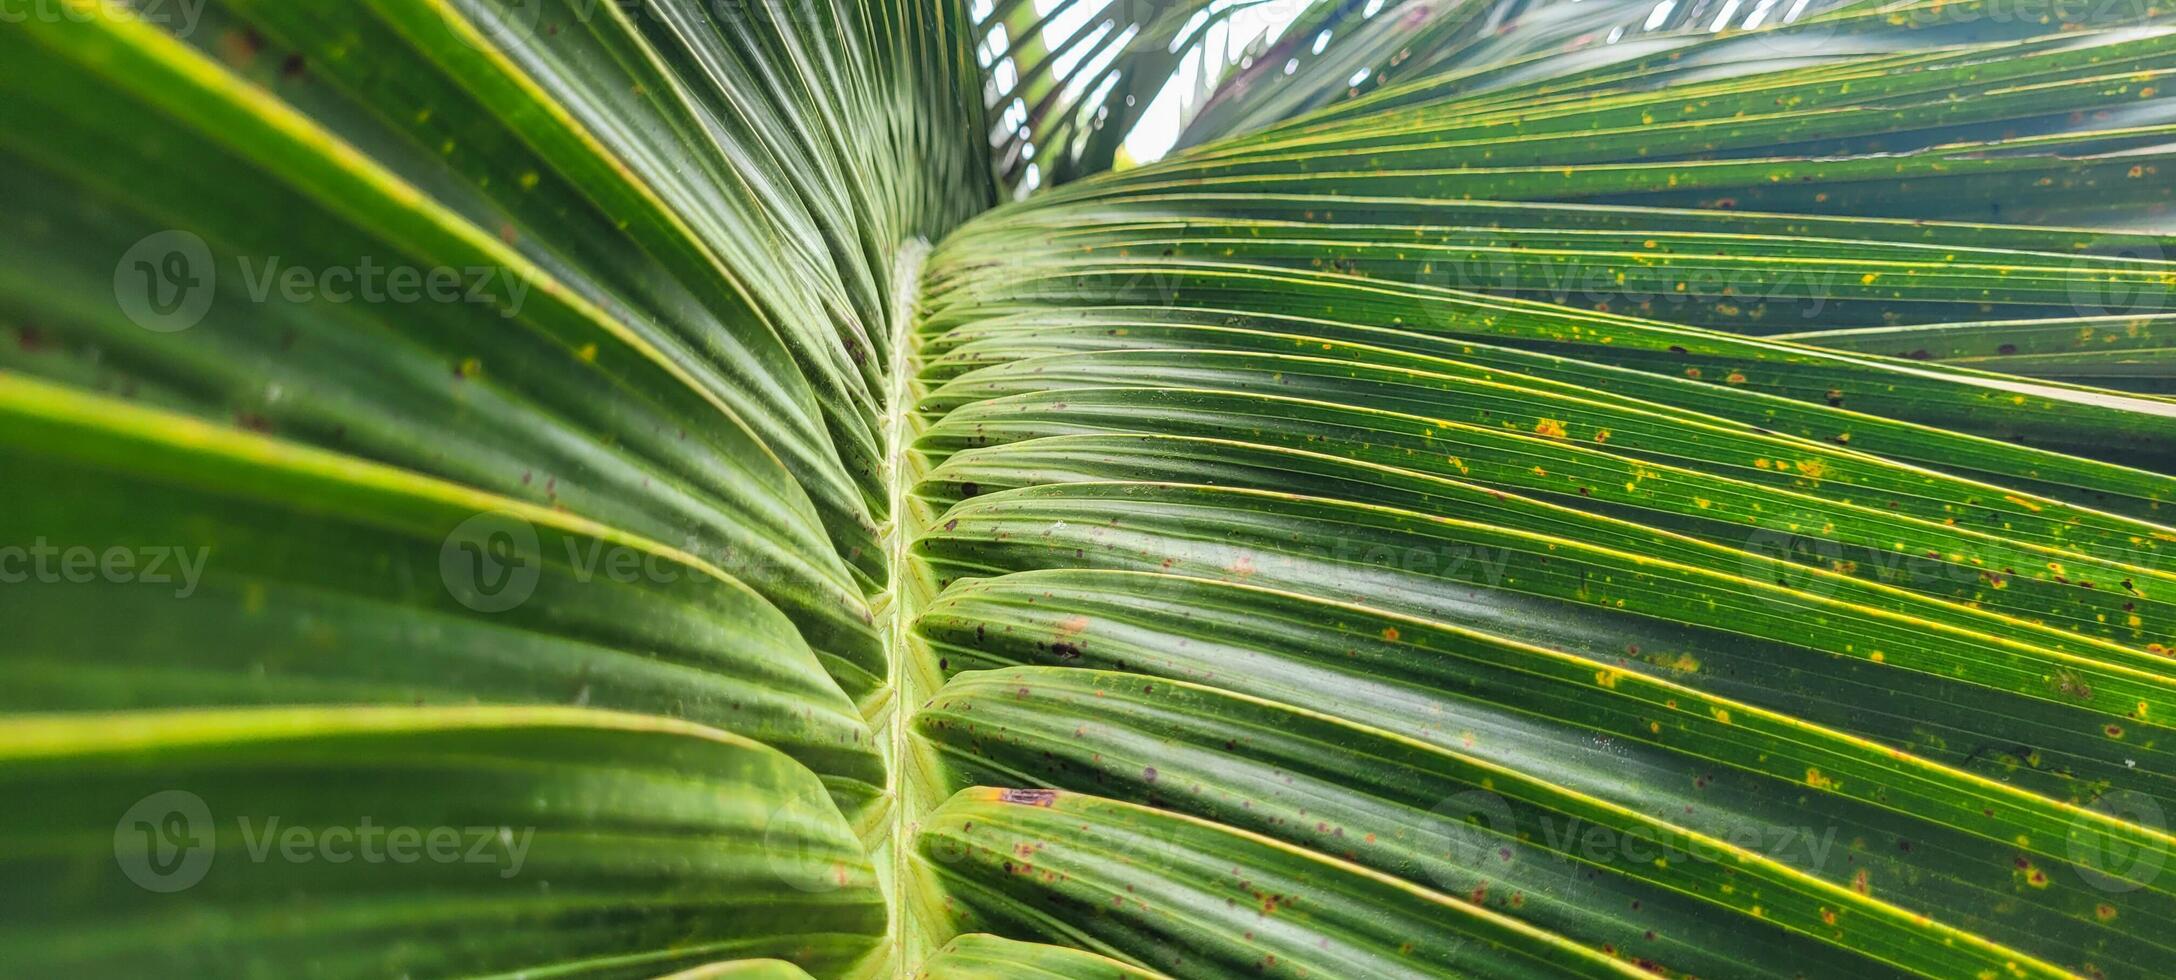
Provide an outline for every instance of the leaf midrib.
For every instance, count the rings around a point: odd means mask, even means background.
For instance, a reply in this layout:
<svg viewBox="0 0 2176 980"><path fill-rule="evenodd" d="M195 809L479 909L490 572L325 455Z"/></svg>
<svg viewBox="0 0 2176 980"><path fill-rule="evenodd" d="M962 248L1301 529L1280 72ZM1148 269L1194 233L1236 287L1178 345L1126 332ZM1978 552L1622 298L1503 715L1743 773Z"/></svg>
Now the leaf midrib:
<svg viewBox="0 0 2176 980"><path fill-rule="evenodd" d="M915 378L920 364L916 326L921 273L932 248L927 241L917 238L903 243L895 253L889 307L892 313L890 358L887 367L888 391L882 429L885 441L887 518L882 535L889 573L884 599L887 621L884 634L889 699L881 735L888 760L885 796L891 809L882 842L889 850L889 976L911 977L911 946L907 941L907 884L911 872L909 843L917 815L908 801L915 798L908 783L909 725L920 692L910 691L909 638L914 611L909 561L914 534L909 498L914 477L907 454L914 436Z"/></svg>

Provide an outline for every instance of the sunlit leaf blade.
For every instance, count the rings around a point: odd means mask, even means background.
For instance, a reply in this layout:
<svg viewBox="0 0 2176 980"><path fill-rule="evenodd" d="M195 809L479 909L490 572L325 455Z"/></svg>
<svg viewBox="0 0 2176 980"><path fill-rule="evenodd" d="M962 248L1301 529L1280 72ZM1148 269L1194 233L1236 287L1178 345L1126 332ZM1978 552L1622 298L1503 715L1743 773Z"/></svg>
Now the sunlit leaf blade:
<svg viewBox="0 0 2176 980"><path fill-rule="evenodd" d="M1479 630L1428 627L1423 620L1245 586L1143 573L1043 572L959 590L925 619L952 665L967 670L1025 664L1119 670L1177 680L1185 687L1123 683L1120 676L1031 670L962 677L922 720L971 779L1044 782L1202 812L1488 901L1495 908L1547 907L1602 917L1577 929L1587 938L1663 962L1710 955L1696 937L1719 921L1698 903L1667 927L1682 898L1625 896L1622 907L1544 883L1548 868L1498 857L1494 834L1510 834L1515 804L1523 843L1556 853L1535 860L1615 864L1614 874L1681 891L1716 862L1731 870L1694 893L1741 912L1779 909L1783 886L1743 887L1752 858L1773 863L1766 875L1820 901L1776 922L1839 942L1815 926L1821 908L1868 895L2022 945L2058 941L2089 949L2133 940L2127 927L2084 927L2060 940L2040 935L2049 911L2111 902L2092 879L2049 871L2077 860L2073 842L2120 834L2137 853L2166 854L2166 836L2109 821L2112 806L2075 809L1715 695L1706 666L1681 662L1662 669L1629 657L1572 657ZM1344 734L1282 742L1311 723L1257 721L1238 728L1144 705L1178 698L1245 705L1249 717L1311 705ZM1425 778L1427 788L1402 790L1403 809L1359 811L1290 782L1301 771L1349 786ZM1609 800L1661 828L1579 840L1602 816L1589 807ZM1666 867L1647 864L1664 850L1642 846L1681 832L1729 845L1680 843ZM1957 766L2015 783L2013 764L1952 757ZM1812 686L1801 702L1862 700L1850 686ZM2167 898L2129 889L2111 909L2163 908ZM2104 865L2148 885L2161 863ZM1415 747L1351 758L1372 737ZM1236 760L1210 772L1185 759L1221 751ZM2040 888L2021 888L2020 860L2047 873ZM1070 676L1087 685L1080 712L1065 707ZM1467 832L1463 806L1483 812L1481 830ZM1064 610L1042 608L1060 589L1071 598ZM1408 769L1378 761L1420 752ZM1368 719L1390 731L1362 738ZM1891 696L1888 705L1928 701Z"/></svg>
<svg viewBox="0 0 2176 980"><path fill-rule="evenodd" d="M783 960L737 960L707 965L669 975L672 980L789 980L802 980L811 976L804 970Z"/></svg>
<svg viewBox="0 0 2176 980"><path fill-rule="evenodd" d="M1899 17L1849 20L1853 46L1786 72L1748 57L1706 74L1591 62L1473 88L1418 84L1138 169L1074 183L963 228L935 256L925 301L923 496L943 511L915 547L945 590L925 605L918 631L950 681L914 717L957 795L925 823L922 851L965 927L1090 948L1181 976L1274 966L1331 974L1577 972L1580 963L1486 960L1575 948L1595 966L1703 975L2143 975L2165 956L2169 712L2171 413L2166 400L1938 364L1963 357L1822 340L2012 318L2045 339L2160 314L2169 276L2159 237L2048 225L2161 228L2161 34L2008 24L1953 48L1881 50L1880 34L1951 36ZM1232 849L1255 835L1316 861L1397 881L1377 915L1417 914L1438 900L1543 931L1537 945L1489 941L1441 912L1394 951L1360 938L1340 914L1344 876L1311 875L1289 914L1249 890L1290 871L1281 851Z"/></svg>
<svg viewBox="0 0 2176 980"><path fill-rule="evenodd" d="M1000 980L1004 978L1051 978L1055 980L1150 980L1163 975L1073 948L1013 941L981 932L958 936L929 960L917 977L932 980Z"/></svg>
<svg viewBox="0 0 2176 980"><path fill-rule="evenodd" d="M1929 541L1926 551L1902 550L1871 535L1914 536L1936 528L1930 522L1873 524L1874 511L1837 509L1817 518L1841 526L1869 525L1860 536L1837 533L1824 548L1755 526L1704 522L1698 496L1679 514L1657 509L1636 515L1652 524L1667 524L1674 517L1706 542L1625 521L1581 513L1573 507L1375 461L1390 455L1370 452L1354 463L1302 449L1277 449L1206 437L1082 435L1054 437L956 456L932 476L951 485L986 492L1044 483L1098 483L1122 480L1171 483L1200 480L1260 490L1304 490L1411 513L1442 510L1547 537L1576 539L1716 573L1838 597L1863 606L1949 618L1943 608L1900 593L1968 600L1989 611L2118 641L2142 642L2144 633L2107 630L2101 621L2112 613L2161 608L2138 583L2166 581L2167 576L2122 563L2084 563L2067 552L2020 547L1993 535L1945 535ZM1500 577L1508 566L1506 557L1483 547L1457 547L1443 552L1418 551L1399 568L1404 573L1470 575L1480 566ZM2107 596L2045 566L2060 565L2071 574L2106 574L2133 583ZM1356 542L1341 542L1342 548L1312 552L1317 559L1372 560ZM1174 564L1192 555L1175 548ZM1793 501L1771 499L1780 510ZM1995 620L1950 619L1960 624ZM1460 568L1462 555L1475 568Z"/></svg>
<svg viewBox="0 0 2176 980"><path fill-rule="evenodd" d="M2168 344L2169 321L2158 314L2077 318L1828 330L1789 335L1786 340L1822 347L1942 361L1964 367L2163 396L2176 395L2176 347Z"/></svg>
<svg viewBox="0 0 2176 980"><path fill-rule="evenodd" d="M1047 790L965 789L924 821L921 859L950 891L964 928L993 927L1049 934L1093 949L1124 947L1166 971L1196 974L1276 969L1361 975L1438 974L1467 970L1499 975L1538 970L1568 976L1632 975L1632 969L1504 915L1273 839L1147 807ZM1295 920L1291 929L1276 928L1279 916Z"/></svg>
<svg viewBox="0 0 2176 980"><path fill-rule="evenodd" d="M1179 253L1199 247L1171 238L1148 257L1120 255L1043 263L1027 258L1006 278L1025 281L1036 296L1089 298L1105 306L1155 306L1183 298L1196 313L1153 314L1154 318L1191 317L1244 325L1254 318L1298 318L1379 328L1459 343L1435 348L1459 359L1504 356L1486 348L1507 347L1531 352L1525 371L1595 373L1595 364L1670 377L1670 385L1628 377L1615 384L1636 401L1693 406L1693 393L1726 386L1818 405L1929 426L2150 468L2168 466L2161 458L2172 416L2167 404L2108 393L1834 353L1619 314L1576 312L1550 304L1494 297L1424 281L1372 279L1326 268L1301 270ZM1940 453L1915 438L1869 443L1849 415L1817 408L1779 419L1776 414L1794 409L1734 395L1704 398L1699 410L1806 439L1880 452L1937 467L1970 466L1976 453ZM1022 290L999 291L972 279L946 283L946 302L1013 306ZM2078 486L2129 485L2150 510L2168 496L2164 478L2125 476L2100 468L2103 475ZM2106 418L2103 432L2090 438L2069 420L2080 416ZM968 318L947 310L933 323L948 327ZM2039 479L2037 472L1995 470L2004 477Z"/></svg>
<svg viewBox="0 0 2176 980"><path fill-rule="evenodd" d="M699 5L388 0L335 6L220 0L160 11L72 0L0 28L0 157L8 164L0 243L0 466L8 470L6 545L34 564L0 593L11 628L0 736L33 736L56 725L150 733L117 749L86 748L40 765L104 793L49 812L98 831L23 849L71 869L47 892L11 894L11 970L373 976L511 972L645 976L768 956L822 975L882 975L899 960L889 850L902 782L882 712L895 698L891 633L892 371L924 244L992 201L961 11L908 3ZM315 869L273 852L251 878L157 893L127 882L109 831L135 799L168 787L209 795L225 764L234 804L333 833L359 819L402 820L427 834L467 799L480 817L523 817L569 843L492 897L439 890L453 866ZM265 719L378 718L404 726L405 781L371 778L374 747L255 770L241 748L209 743L180 760L190 710L262 705ZM636 752L554 752L542 738L501 778L444 718L476 716L575 729L632 727L731 746L666 773Z"/></svg>
<svg viewBox="0 0 2176 980"><path fill-rule="evenodd" d="M1861 857L1856 882L1824 882L1792 869L1801 852L1827 857L1838 843L1817 833L1786 842L1747 839L1747 814L1706 816L1699 831L1602 803L1578 790L1480 761L1466 751L1430 745L1297 708L1182 683L1146 684L1122 674L1059 669L1017 669L972 676L953 686L921 723L980 774L1061 785L1212 814L1220 821L1353 861L1477 903L1495 904L1544 927L1703 975L1743 975L1781 957L1818 976L1880 971L1879 961L1927 974L1973 973L2015 959L2015 952L1975 942L1873 898L1866 882L1891 862ZM1311 897L1302 891L1283 903L1301 918ZM1948 828L1935 827L1925 845L1941 849ZM1085 731L1096 731L1094 753L1083 750ZM1751 922L1719 916L1717 906L1745 915ZM2006 859L1988 863L2006 876Z"/></svg>
<svg viewBox="0 0 2176 980"><path fill-rule="evenodd" d="M39 155L63 149L53 127L100 124L112 139L157 133L209 161L180 171L156 159L123 157L102 166L98 177L136 190L165 187L149 214L122 219L98 188L48 184L36 169L22 177L32 200L18 273L26 278L21 316L35 317L48 346L13 351L17 366L40 374L81 377L203 414L457 480L546 506L559 504L664 540L689 539L714 562L735 563L744 555L777 556L748 566L844 671L880 677L883 663L850 580L821 542L821 520L804 492L822 470L790 471L752 429L663 352L515 255L490 232L427 204L408 205L415 192L285 109L264 108L239 81L145 28L69 26L52 30L55 49L28 49L6 62L21 81L9 132L38 135ZM146 234L197 235L205 276L226 279L204 316L212 328L161 334L142 328L115 310L66 305L93 291L83 266L39 241L68 228L73 247L120 259ZM380 265L382 303L293 302L276 281L293 270L357 265L362 256ZM59 56L139 59L104 85L126 80L172 108L126 113L119 98L89 120L68 111L85 83ZM460 270L461 303L394 302L387 267ZM221 166L270 168L294 187L233 179ZM34 82L53 90L52 116L41 116ZM62 261L75 268L76 283L46 272ZM221 142L266 155L239 158L207 141ZM352 281L338 288L353 297L370 286Z"/></svg>
<svg viewBox="0 0 2176 980"><path fill-rule="evenodd" d="M832 974L872 947L884 929L884 906L859 845L806 771L775 751L717 731L661 719L566 709L413 709L107 714L11 720L0 746L10 797L39 801L7 813L8 915L0 936L12 971L247 975L376 973L649 976L712 959L782 956Z"/></svg>
<svg viewBox="0 0 2176 980"><path fill-rule="evenodd" d="M843 804L860 805L881 791L883 770L862 720L783 617L729 574L686 553L555 512L363 462L20 380L0 379L0 507L40 534L36 578L0 591L0 603L16 641L5 661L5 703L14 710L115 709L255 703L368 702L418 704L468 701L578 704L683 718L764 739L832 779ZM70 570L78 553L128 556L130 577L102 582ZM83 628L103 618L131 624L128 633Z"/></svg>

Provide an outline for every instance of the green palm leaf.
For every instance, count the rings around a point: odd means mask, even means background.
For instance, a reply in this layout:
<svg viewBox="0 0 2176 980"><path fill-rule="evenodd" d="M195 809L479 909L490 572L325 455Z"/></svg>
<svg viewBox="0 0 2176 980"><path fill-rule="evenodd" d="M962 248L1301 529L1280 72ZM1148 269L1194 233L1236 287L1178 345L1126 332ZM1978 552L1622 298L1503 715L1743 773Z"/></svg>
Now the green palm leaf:
<svg viewBox="0 0 2176 980"><path fill-rule="evenodd" d="M782 977L1591 976L2157 976L2171 955L2176 613L2176 415L2167 322L2176 312L2176 221L2169 217L2176 39L2151 7L2019 15L1996 4L1309 4L1233 63L1219 47L1252 4L407 0L66 3L0 26L0 622L0 782L9 786L0 973ZM1122 139L1150 116L1183 128L1171 158L1130 161ZM1146 107L1183 65L1207 95L1164 117Z"/></svg>

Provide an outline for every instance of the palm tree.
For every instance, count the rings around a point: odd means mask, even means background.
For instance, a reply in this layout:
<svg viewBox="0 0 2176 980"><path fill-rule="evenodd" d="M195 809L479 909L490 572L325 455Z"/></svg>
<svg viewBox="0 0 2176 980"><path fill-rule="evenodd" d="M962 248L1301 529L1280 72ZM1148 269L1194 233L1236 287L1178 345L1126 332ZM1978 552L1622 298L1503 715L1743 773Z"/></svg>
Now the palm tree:
<svg viewBox="0 0 2176 980"><path fill-rule="evenodd" d="M1234 41L1264 3L1126 0L43 0L0 22L0 786L0 972L11 975L1034 976L2156 976L2176 953L2167 809L2176 804L2176 526L2176 262L2176 41L2149 0L2122 3L1294 0L1263 39ZM1155 124L1176 153L1128 142Z"/></svg>

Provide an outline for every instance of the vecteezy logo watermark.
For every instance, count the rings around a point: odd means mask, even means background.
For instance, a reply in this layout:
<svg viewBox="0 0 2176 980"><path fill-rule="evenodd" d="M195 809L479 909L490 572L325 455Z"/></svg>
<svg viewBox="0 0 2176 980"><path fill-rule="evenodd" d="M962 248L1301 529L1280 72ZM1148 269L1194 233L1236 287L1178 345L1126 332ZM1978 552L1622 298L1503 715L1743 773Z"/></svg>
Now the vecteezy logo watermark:
<svg viewBox="0 0 2176 980"><path fill-rule="evenodd" d="M441 577L450 594L463 605L478 612L491 613L505 612L519 606L533 594L539 580L542 566L540 542L535 528L525 520L501 513L482 513L463 521L443 542L440 557Z"/></svg>
<svg viewBox="0 0 2176 980"><path fill-rule="evenodd" d="M257 819L240 815L235 821L244 859L257 864L279 861L292 864L468 864L492 866L501 880L519 875L534 835L534 827L484 826L418 826L380 823L366 814L352 824L289 826L275 815ZM128 879L147 890L163 893L180 892L204 880L219 853L215 821L206 802L194 792L170 788L137 800L120 818L113 833L116 864Z"/></svg>
<svg viewBox="0 0 2176 980"><path fill-rule="evenodd" d="M544 561L537 527L508 513L486 512L463 521L445 538L440 551L440 575L450 594L463 605L478 612L497 613L515 609L532 596L540 582ZM564 569L575 583L586 584L599 581L621 584L667 585L708 574L669 553L600 538L563 535ZM753 567L756 563L745 560L727 563L735 569Z"/></svg>
<svg viewBox="0 0 2176 980"><path fill-rule="evenodd" d="M0 585L15 585L30 582L45 584L88 584L96 582L174 586L174 598L185 599L195 593L211 552L209 546L115 546L100 548L82 545L58 546L41 536L28 545L0 545Z"/></svg>
<svg viewBox="0 0 2176 980"><path fill-rule="evenodd" d="M1747 578L1767 582L1814 596L1827 596L1838 586L1837 578L1814 574L1814 567L1833 572L1843 559L1842 545L1832 540L1762 528L1749 536L1741 563L1741 571Z"/></svg>
<svg viewBox="0 0 2176 980"><path fill-rule="evenodd" d="M2111 892L2127 892L2148 886L2158 875L2169 856L2168 848L2150 841L2167 829L2165 814L2156 800L2134 791L2116 790L2097 799L2087 809L2139 826L2149 842L2142 845L2097 820L2081 816L2072 821L2066 839L2068 854L2081 877L2094 887Z"/></svg>
<svg viewBox="0 0 2176 980"><path fill-rule="evenodd" d="M235 264L243 298L258 305L276 300L291 304L449 305L462 304L492 307L504 318L518 317L533 286L508 267L494 265L425 267L385 263L371 256L360 256L353 264L293 265L280 257L237 257ZM205 319L220 291L222 275L205 239L188 231L170 230L147 236L128 249L115 266L113 282L115 299L126 317L146 330L168 334L188 329Z"/></svg>
<svg viewBox="0 0 2176 980"><path fill-rule="evenodd" d="M1468 790L1445 799L1432 808L1441 837L1441 850L1448 860L1448 867L1472 870L1507 864L1513 859L1512 842L1516 840L1517 821L1508 803L1497 794L1483 790ZM1444 868L1432 872L1440 887L1462 888Z"/></svg>
<svg viewBox="0 0 2176 980"><path fill-rule="evenodd" d="M2103 235L2087 243L2073 260L2067 288L2073 311L2082 316L2128 316L2165 311L2176 272L2169 267L2159 239L2141 235Z"/></svg>
<svg viewBox="0 0 2176 980"><path fill-rule="evenodd" d="M198 324L208 312L216 292L217 272L208 245L201 237L186 231L158 232L139 241L122 256L114 271L114 293L121 310L131 321L146 330L162 333L178 332Z"/></svg>
<svg viewBox="0 0 2176 980"><path fill-rule="evenodd" d="M208 807L198 795L184 790L173 789L149 794L124 812L114 829L114 854L120 870L134 883L152 892L173 893L195 885L207 874L216 852L216 836Z"/></svg>
<svg viewBox="0 0 2176 980"><path fill-rule="evenodd" d="M62 0L0 0L0 24L43 23L88 23L97 20L122 21L139 21L155 25L178 37L186 38L194 33L208 0Z"/></svg>

